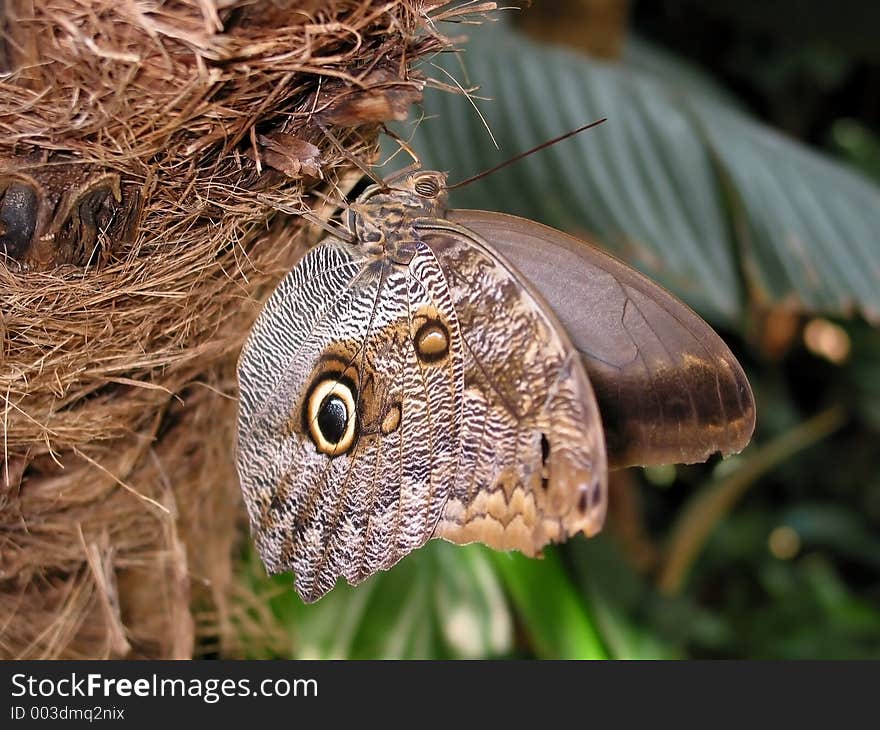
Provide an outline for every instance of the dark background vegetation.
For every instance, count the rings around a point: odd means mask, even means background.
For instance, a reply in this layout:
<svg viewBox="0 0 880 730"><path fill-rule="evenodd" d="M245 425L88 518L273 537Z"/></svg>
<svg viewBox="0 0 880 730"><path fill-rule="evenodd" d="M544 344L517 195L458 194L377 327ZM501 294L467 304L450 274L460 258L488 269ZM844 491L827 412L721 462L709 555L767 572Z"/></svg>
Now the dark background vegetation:
<svg viewBox="0 0 880 730"><path fill-rule="evenodd" d="M355 590L341 585L315 606L303 606L290 589L290 576L268 581L253 554L243 556L243 574L259 599L241 606L243 650L249 656L416 657L880 657L880 310L880 44L880 6L872 2L663 1L626 3L598 0L541 3L491 27L461 26L472 42L462 58L437 59L423 70L443 83L480 84L478 104L502 148L496 151L467 99L443 92L427 96L419 127L406 127L426 166L450 170L457 180L600 115L609 123L462 190L455 204L519 213L593 238L670 287L715 325L743 362L757 395L758 425L752 446L737 457L708 464L625 471L614 475L610 521L599 539L576 539L537 560L435 542ZM698 249L685 249L676 216L680 217ZM656 161L669 177L668 190L658 183ZM690 169L690 152L703 154Z"/></svg>

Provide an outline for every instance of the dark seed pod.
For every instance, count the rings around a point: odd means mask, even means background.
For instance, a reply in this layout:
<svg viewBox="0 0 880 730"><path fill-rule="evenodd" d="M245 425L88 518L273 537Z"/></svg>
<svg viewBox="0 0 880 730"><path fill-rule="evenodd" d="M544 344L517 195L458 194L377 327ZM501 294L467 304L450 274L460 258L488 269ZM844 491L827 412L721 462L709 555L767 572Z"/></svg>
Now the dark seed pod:
<svg viewBox="0 0 880 730"><path fill-rule="evenodd" d="M0 178L0 227L0 254L20 262L24 260L30 251L36 229L40 205L40 197L35 184L23 178L9 177L5 179Z"/></svg>

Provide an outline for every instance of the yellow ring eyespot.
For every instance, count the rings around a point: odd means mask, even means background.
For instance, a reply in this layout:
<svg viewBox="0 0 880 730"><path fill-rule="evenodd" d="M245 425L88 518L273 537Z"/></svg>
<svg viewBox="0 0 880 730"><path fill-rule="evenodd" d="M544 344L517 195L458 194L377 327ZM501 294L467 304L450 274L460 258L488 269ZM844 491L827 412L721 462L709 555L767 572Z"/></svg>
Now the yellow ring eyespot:
<svg viewBox="0 0 880 730"><path fill-rule="evenodd" d="M308 394L305 412L306 429L319 452L334 456L344 454L350 450L355 440L357 427L357 408L355 391L346 379L336 374L328 374L314 385Z"/></svg>

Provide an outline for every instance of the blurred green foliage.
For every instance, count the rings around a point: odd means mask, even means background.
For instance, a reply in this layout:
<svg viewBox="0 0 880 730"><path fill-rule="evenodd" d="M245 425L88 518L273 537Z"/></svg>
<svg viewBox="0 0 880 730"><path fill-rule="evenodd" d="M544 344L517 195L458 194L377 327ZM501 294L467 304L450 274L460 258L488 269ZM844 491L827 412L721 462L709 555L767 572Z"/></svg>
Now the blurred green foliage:
<svg viewBox="0 0 880 730"><path fill-rule="evenodd" d="M304 606L292 590L289 575L269 580L249 548L241 559L249 600L238 608L244 655L250 656L478 658L880 657L880 331L857 314L880 315L880 188L880 143L873 104L859 105L857 79L880 79L861 42L848 54L838 17L831 47L823 47L810 33L794 39L769 16L755 27L758 3L747 2L744 12L698 11L693 4L668 2L688 9L688 20L720 35L714 59L710 39L688 40L672 14L634 9L633 25L668 45L665 51L632 38L618 64L535 44L505 26L461 29L476 40L462 57L438 58L423 70L435 78L481 84L479 107L503 150L496 152L469 102L463 96L429 93L413 143L427 167L450 170L454 181L598 116L610 116L609 123L461 190L452 203L522 214L594 239L674 290L718 326L746 368L755 391L759 418L754 444L734 460L625 474L612 485L613 511L603 535L549 549L542 560L435 541L356 589L341 584L316 605ZM803 134L801 143L773 131L772 126Z"/></svg>

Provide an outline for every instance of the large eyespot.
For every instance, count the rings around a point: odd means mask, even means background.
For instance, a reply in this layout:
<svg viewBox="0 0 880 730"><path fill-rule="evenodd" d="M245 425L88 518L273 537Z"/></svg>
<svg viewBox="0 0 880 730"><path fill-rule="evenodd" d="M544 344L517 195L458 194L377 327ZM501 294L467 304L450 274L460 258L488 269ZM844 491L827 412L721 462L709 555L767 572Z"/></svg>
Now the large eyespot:
<svg viewBox="0 0 880 730"><path fill-rule="evenodd" d="M355 440L357 421L356 392L348 379L334 373L329 373L311 388L306 400L305 418L307 431L319 452L334 456L344 454L350 450Z"/></svg>
<svg viewBox="0 0 880 730"><path fill-rule="evenodd" d="M439 181L435 175L422 175L415 180L414 187L415 192L419 195L426 198L436 198L440 193L441 189Z"/></svg>

